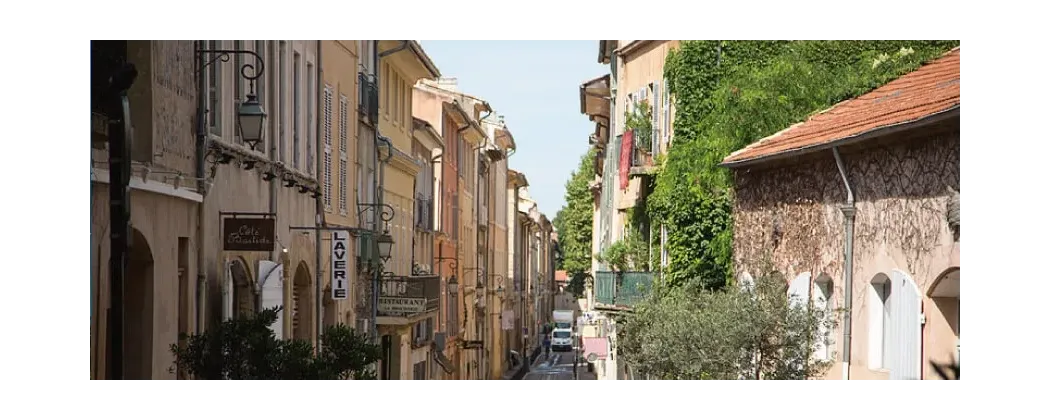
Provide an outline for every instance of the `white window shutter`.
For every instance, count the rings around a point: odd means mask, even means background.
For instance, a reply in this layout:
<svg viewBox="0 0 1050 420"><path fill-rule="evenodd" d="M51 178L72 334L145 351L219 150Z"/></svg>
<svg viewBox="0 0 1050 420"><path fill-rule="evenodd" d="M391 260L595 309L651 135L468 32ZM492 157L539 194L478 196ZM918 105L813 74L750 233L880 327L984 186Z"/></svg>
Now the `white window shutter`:
<svg viewBox="0 0 1050 420"><path fill-rule="evenodd" d="M654 98L650 107L652 119L651 151L654 157L660 153L661 139L660 120L662 109L660 82L653 82L653 90Z"/></svg>
<svg viewBox="0 0 1050 420"><path fill-rule="evenodd" d="M671 102L670 93L666 79L663 81L663 102L662 117L663 137L668 145L670 144L670 140L673 128L671 125Z"/></svg>
<svg viewBox="0 0 1050 420"><path fill-rule="evenodd" d="M920 379L921 366L921 296L918 288L908 275L894 269L891 275L892 286L889 305L890 313L889 337L890 351L887 367L890 371L890 379L915 380Z"/></svg>
<svg viewBox="0 0 1050 420"><path fill-rule="evenodd" d="M259 262L258 274L261 291L261 310L269 309L284 305L283 266L274 262L264 260ZM283 309L277 314L277 321L272 324L270 328L278 339L283 339L283 321L285 310Z"/></svg>
<svg viewBox="0 0 1050 420"><path fill-rule="evenodd" d="M811 276L809 272L804 272L791 281L788 290L789 298L792 306L797 307L804 307L808 305L809 299L809 294L810 280Z"/></svg>
<svg viewBox="0 0 1050 420"><path fill-rule="evenodd" d="M235 286L232 271L232 264L227 258L224 262L224 280L222 286L222 319L224 322L233 318L234 304L234 290Z"/></svg>

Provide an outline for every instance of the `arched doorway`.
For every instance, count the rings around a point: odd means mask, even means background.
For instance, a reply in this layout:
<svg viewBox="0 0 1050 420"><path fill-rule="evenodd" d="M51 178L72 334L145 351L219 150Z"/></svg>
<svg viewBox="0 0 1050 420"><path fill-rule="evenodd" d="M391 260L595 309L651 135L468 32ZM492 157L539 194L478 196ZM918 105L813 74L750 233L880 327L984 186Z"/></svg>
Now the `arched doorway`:
<svg viewBox="0 0 1050 420"><path fill-rule="evenodd" d="M300 262L298 265L294 274L292 302L293 310L292 328L293 330L293 338L298 339L311 340L312 336L314 297L312 285L312 279L309 268L305 262Z"/></svg>
<svg viewBox="0 0 1050 420"><path fill-rule="evenodd" d="M253 288L253 283L252 278L249 272L247 263L241 258L237 258L231 262L230 270L233 284L233 314L234 318L238 318L256 313L256 297Z"/></svg>
<svg viewBox="0 0 1050 420"><path fill-rule="evenodd" d="M150 245L140 231L132 229L132 240L129 248L127 274L125 278L123 318L124 323L123 334L123 371L124 379L135 380L152 378L153 326L154 261Z"/></svg>
<svg viewBox="0 0 1050 420"><path fill-rule="evenodd" d="M336 301L331 298L332 290L330 286L323 291L323 327L334 326L337 322L338 318L337 315ZM319 332L323 332L323 328L322 330Z"/></svg>
<svg viewBox="0 0 1050 420"><path fill-rule="evenodd" d="M939 313L939 317L931 316L928 324L930 344L930 359L935 362L940 363L958 362L960 357L960 267L954 267L943 272L931 286L928 295Z"/></svg>

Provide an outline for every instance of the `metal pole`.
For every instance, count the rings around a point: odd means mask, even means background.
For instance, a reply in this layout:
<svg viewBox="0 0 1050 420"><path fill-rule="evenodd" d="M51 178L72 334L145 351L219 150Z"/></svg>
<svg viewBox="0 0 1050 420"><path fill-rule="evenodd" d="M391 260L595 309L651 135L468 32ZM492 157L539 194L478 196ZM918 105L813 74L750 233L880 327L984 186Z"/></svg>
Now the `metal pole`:
<svg viewBox="0 0 1050 420"><path fill-rule="evenodd" d="M130 242L130 189L131 155L130 110L126 90L134 83L137 73L134 65L125 62L110 78L106 94L107 113L110 118L109 125L109 182L111 227L110 298L108 338L107 379L124 379L123 363L124 325L124 289Z"/></svg>

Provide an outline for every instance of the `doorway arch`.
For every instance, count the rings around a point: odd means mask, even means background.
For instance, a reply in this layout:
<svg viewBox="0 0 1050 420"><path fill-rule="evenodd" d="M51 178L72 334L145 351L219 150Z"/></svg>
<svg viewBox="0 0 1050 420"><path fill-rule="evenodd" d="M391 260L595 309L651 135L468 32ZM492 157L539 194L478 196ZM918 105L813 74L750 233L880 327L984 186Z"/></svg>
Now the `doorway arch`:
<svg viewBox="0 0 1050 420"><path fill-rule="evenodd" d="M292 301L293 311L292 326L294 339L312 340L313 321L314 295L312 287L312 278L309 267L306 263L301 261L296 268L293 279Z"/></svg>
<svg viewBox="0 0 1050 420"><path fill-rule="evenodd" d="M139 230L132 228L132 238L128 254L128 261L124 289L123 321L123 379L138 380L152 378L153 326L154 259L150 244Z"/></svg>
<svg viewBox="0 0 1050 420"><path fill-rule="evenodd" d="M255 313L256 299L251 275L247 263L244 259L239 257L232 261L230 269L233 285L233 317L238 318Z"/></svg>

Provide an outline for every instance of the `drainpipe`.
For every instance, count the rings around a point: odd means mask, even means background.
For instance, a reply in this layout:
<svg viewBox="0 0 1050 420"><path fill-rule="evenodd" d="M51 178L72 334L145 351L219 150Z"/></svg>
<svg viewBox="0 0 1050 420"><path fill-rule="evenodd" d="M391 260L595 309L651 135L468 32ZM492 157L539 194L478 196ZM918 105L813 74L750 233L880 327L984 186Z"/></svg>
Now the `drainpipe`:
<svg viewBox="0 0 1050 420"><path fill-rule="evenodd" d="M268 156L271 162L276 162L278 154L278 142L282 135L283 126L282 125L283 105L282 103L276 111L273 126L275 129L271 138ZM277 176L270 180L269 203L269 213L276 215L277 211L278 191L278 186L281 181L281 177ZM267 80L274 81L271 83L270 96L272 98L279 94L283 80L277 80L273 77L267 77ZM256 292L256 307L258 311L264 309L262 305L261 283L257 283L255 288ZM280 75L280 67L283 63L278 60L278 66L272 66L270 70L272 76ZM278 257L277 250L275 249L270 251L270 261L278 262ZM283 276L282 283L288 282L287 276ZM266 277L256 279L260 282L265 281ZM275 58L281 54L281 51L277 51ZM280 101L271 101L274 105ZM287 273L286 266L282 273ZM282 307L284 304L284 299L282 298ZM285 314L289 314L289 311L284 311ZM284 247L286 246L282 245L282 255ZM282 289L282 296L285 295Z"/></svg>
<svg viewBox="0 0 1050 420"><path fill-rule="evenodd" d="M196 306L195 310L196 324L196 334L204 332L205 324L203 315L206 303L207 279L205 272L204 228L205 212L205 197L207 193L207 181L205 180L207 144L206 117L205 111L207 104L207 99L205 94L207 81L205 71L200 68L204 61L202 54L195 54L197 72L197 104L196 165L195 171L197 179L197 191L201 194L202 200L197 206L197 230L196 234L197 248L196 262L197 274ZM195 50L201 50L205 48L203 41L195 41Z"/></svg>
<svg viewBox="0 0 1050 420"><path fill-rule="evenodd" d="M315 269L316 277L315 281L316 307L315 337L316 347L320 349L323 317L323 276L321 251L322 243L322 229L315 229ZM317 94L315 102L315 150L322 150L321 129L321 122L320 111L322 107L322 88L323 84L322 55L321 40L316 40L316 60L315 90ZM315 228L327 227L324 217L323 196L319 194L315 201ZM315 173L321 176L323 169L322 159L316 159L316 169ZM319 184L318 189L322 189Z"/></svg>
<svg viewBox="0 0 1050 420"><path fill-rule="evenodd" d="M852 294L853 266L853 240L855 216L855 199L851 185L848 179L838 147L832 149L838 170L842 178L847 194L847 201L840 209L844 217L844 233L845 237L844 260L844 306L845 312L843 330L843 347L842 380L848 380L850 375L851 347Z"/></svg>

